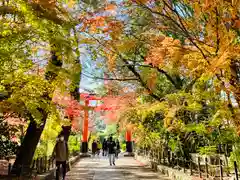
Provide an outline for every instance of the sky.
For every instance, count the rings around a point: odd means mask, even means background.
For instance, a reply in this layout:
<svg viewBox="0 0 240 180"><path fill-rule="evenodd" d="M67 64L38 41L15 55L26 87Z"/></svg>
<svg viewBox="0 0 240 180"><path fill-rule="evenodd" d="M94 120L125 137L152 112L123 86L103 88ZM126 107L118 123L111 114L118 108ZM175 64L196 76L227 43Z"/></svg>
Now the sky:
<svg viewBox="0 0 240 180"><path fill-rule="evenodd" d="M88 52L84 47L80 49L81 53L80 59L82 64L82 75L80 83L80 92L86 92L86 90L95 91L93 90L99 86L103 85L103 81L99 80L96 80L85 76L84 74L86 74L90 76L94 76L90 74L92 74L96 73L95 64L91 59L89 52Z"/></svg>
<svg viewBox="0 0 240 180"><path fill-rule="evenodd" d="M80 90L79 88L80 93L83 92L91 91L95 92L95 89L103 84L103 81L97 80L92 79L87 77L83 75L86 74L94 74L95 70L94 65L95 67L95 64L91 59L89 52L84 48L80 48L80 54L81 52L80 58L82 65L82 74L80 84ZM91 106L97 106L98 102L97 102L93 100L89 102L90 107ZM82 103L84 103L83 101Z"/></svg>
<svg viewBox="0 0 240 180"><path fill-rule="evenodd" d="M104 81L102 80L97 79L97 80L84 76L84 74L88 74L87 75L92 77L93 75L90 74L99 74L96 76L103 77L103 70L98 70L96 73L96 62L93 61L88 51L83 47L80 49L81 53L80 59L82 64L82 75L80 85L80 92L86 92L85 89L92 91L99 86L103 85ZM119 18L123 18L123 14L118 14L120 13L120 9L119 8L115 15ZM110 2L119 4L120 3L124 1L120 0L112 0L108 2ZM113 12L110 12L111 15L114 15ZM126 18L125 15L124 18Z"/></svg>

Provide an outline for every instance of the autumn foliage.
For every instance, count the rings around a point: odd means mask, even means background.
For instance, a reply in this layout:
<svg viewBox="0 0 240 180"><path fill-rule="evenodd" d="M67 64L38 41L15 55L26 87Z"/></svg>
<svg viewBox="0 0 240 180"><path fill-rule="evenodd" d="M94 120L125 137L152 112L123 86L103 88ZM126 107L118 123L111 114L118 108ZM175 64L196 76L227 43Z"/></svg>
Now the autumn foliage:
<svg viewBox="0 0 240 180"><path fill-rule="evenodd" d="M216 142L212 141L212 136L218 128L217 124L221 126L220 133L229 133L234 140L239 131L239 120L238 116L239 108L239 36L238 1L207 0L193 1L134 1L130 0L119 4L118 14L111 19L105 19L105 24L100 19L101 25L108 26L100 38L94 37L108 65L108 73L115 77L121 77L120 79L134 78L136 80L123 84L132 88L135 93L133 104L124 100L124 96L120 99L121 105L116 114L110 113L107 118L115 119L126 124L130 123L134 124L139 143L145 145L156 141L161 144L158 138L163 139L173 147L172 143L181 144L179 148L184 152L188 149L193 152L199 151L203 149L200 145L192 142L200 141L198 137L205 136L201 143L206 143L210 146L215 146ZM232 140L218 136L218 143L232 143ZM126 18L115 18L126 13ZM102 30L93 32L93 36ZM114 101L118 102L119 96Z"/></svg>
<svg viewBox="0 0 240 180"><path fill-rule="evenodd" d="M26 163L30 166L32 158L44 127L47 122L53 122L62 125L67 115L74 129L78 129L84 117L84 111L95 112L101 112L102 119L107 123L119 123L122 129L128 126L133 129L139 146L145 147L149 146L171 148L171 152L189 159L191 153L204 152L203 144L209 147L215 147L238 144L240 131L239 107L240 103L240 55L239 31L240 27L239 11L240 3L236 0L231 1L227 0L131 0L110 2L106 1L89 1L33 0L31 1L2 1L0 14L3 25L0 29L0 52L0 98L1 112L5 115L12 114L6 120L14 124L13 118L17 117L35 128L36 142L24 142L35 146L31 150L31 157L22 150L24 159L29 159ZM79 95L80 81L84 77L86 64L97 69L89 77L101 81L104 91L100 90L94 95L87 96ZM79 102L87 99L100 102L96 107L87 107ZM82 47L91 58L82 58ZM90 126L95 126L93 121Z"/></svg>

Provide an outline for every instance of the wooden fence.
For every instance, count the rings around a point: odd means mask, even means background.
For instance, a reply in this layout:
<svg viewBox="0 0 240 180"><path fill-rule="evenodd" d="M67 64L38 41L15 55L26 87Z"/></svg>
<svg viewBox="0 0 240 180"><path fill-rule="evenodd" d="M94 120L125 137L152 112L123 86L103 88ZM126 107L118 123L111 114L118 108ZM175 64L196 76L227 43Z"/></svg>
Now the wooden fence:
<svg viewBox="0 0 240 180"><path fill-rule="evenodd" d="M180 158L175 156L169 151L166 153L163 152L158 150L152 150L142 149L135 152L139 155L144 157L149 160L152 164L152 168L157 170L157 165L162 165L170 167L174 169L183 170L183 172L188 172L193 176L197 176L204 179L207 178L214 177L218 179L222 180L226 177L228 177L235 176L235 180L239 180L238 173L238 166L236 160L234 163L234 170L230 171L228 164L224 162L219 158L217 164L213 164L215 165L209 163L208 158L198 157L196 163L192 160L187 160L183 158Z"/></svg>
<svg viewBox="0 0 240 180"><path fill-rule="evenodd" d="M32 162L30 169L27 169L23 166L22 166L19 168L20 170L18 174L18 176L34 177L38 174L41 174L49 171L54 168L55 168L55 162L54 158L45 156L45 157L38 158ZM2 161L1 172L1 174L0 174L2 177L6 176L10 177L11 175L10 171L11 172L13 165L11 162L2 160L0 163L0 165Z"/></svg>

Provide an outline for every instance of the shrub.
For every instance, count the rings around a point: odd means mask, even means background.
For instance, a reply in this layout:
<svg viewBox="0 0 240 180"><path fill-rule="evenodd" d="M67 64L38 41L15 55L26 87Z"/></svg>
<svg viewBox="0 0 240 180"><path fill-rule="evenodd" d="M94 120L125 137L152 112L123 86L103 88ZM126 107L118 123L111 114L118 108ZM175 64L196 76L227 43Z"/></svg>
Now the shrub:
<svg viewBox="0 0 240 180"><path fill-rule="evenodd" d="M69 136L68 145L69 149L69 153L72 154L79 152L80 152L80 144L79 139L77 135L71 135Z"/></svg>

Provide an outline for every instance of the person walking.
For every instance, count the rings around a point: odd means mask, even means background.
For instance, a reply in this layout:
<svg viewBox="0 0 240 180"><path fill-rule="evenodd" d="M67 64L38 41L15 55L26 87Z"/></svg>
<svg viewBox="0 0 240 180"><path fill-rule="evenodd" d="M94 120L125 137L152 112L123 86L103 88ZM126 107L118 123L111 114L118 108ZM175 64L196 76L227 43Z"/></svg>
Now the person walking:
<svg viewBox="0 0 240 180"><path fill-rule="evenodd" d="M116 143L116 150L115 155L118 160L118 156L121 151L120 148L121 150L119 140L117 138Z"/></svg>
<svg viewBox="0 0 240 180"><path fill-rule="evenodd" d="M112 137L109 138L108 147L108 153L110 166L115 165L115 157L116 145L115 141L113 141Z"/></svg>
<svg viewBox="0 0 240 180"><path fill-rule="evenodd" d="M65 179L67 168L67 163L69 156L69 151L67 142L64 139L64 138L63 134L60 134L57 139L57 142L54 149L53 153L56 160L56 180L59 180L60 172L60 167L62 164L62 180L66 180Z"/></svg>
<svg viewBox="0 0 240 180"><path fill-rule="evenodd" d="M100 155L100 151L102 147L100 146L102 146L99 140L97 142L97 155L99 156Z"/></svg>
<svg viewBox="0 0 240 180"><path fill-rule="evenodd" d="M102 155L105 156L107 155L107 143L106 139L104 139L102 145L102 152L103 150Z"/></svg>
<svg viewBox="0 0 240 180"><path fill-rule="evenodd" d="M97 150L97 144L95 140L94 140L92 144L92 153L93 157L95 157Z"/></svg>
<svg viewBox="0 0 240 180"><path fill-rule="evenodd" d="M106 156L108 156L108 151L109 153L108 148L108 143L110 142L110 138L108 136L106 143L107 148L106 152Z"/></svg>

